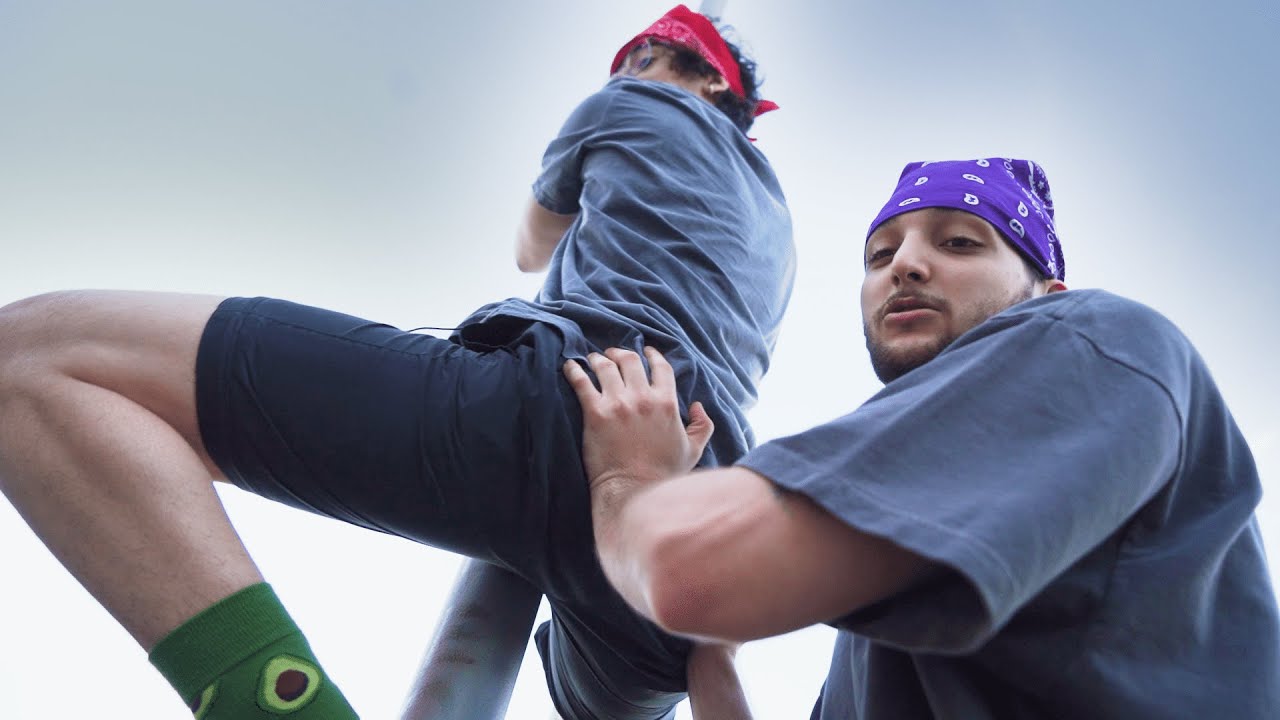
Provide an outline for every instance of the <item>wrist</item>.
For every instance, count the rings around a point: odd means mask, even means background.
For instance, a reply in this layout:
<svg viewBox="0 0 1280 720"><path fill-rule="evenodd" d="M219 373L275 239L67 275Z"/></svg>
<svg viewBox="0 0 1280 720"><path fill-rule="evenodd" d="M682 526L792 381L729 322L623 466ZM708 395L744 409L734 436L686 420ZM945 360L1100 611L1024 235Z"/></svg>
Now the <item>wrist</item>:
<svg viewBox="0 0 1280 720"><path fill-rule="evenodd" d="M592 480L590 491L593 521L597 544L606 544L616 529L618 519L628 502L644 486L642 482L622 473L611 473Z"/></svg>
<svg viewBox="0 0 1280 720"><path fill-rule="evenodd" d="M655 539L651 531L655 528L650 515L652 510L645 502L644 494L650 484L619 473L592 485L592 522L597 555L606 577L629 605L644 617L656 621L651 603L652 589L649 583L653 577L652 555Z"/></svg>
<svg viewBox="0 0 1280 720"><path fill-rule="evenodd" d="M634 464L602 472L594 476L589 476L589 484L593 497L598 493L610 498L622 495L628 495L646 486L652 485L667 478L667 475L656 467L640 464Z"/></svg>
<svg viewBox="0 0 1280 720"><path fill-rule="evenodd" d="M633 498L644 490L657 484L666 477L650 468L632 468L627 470L602 473L590 481L590 492L593 518L596 523L598 538L600 526L610 527L617 523L620 517Z"/></svg>

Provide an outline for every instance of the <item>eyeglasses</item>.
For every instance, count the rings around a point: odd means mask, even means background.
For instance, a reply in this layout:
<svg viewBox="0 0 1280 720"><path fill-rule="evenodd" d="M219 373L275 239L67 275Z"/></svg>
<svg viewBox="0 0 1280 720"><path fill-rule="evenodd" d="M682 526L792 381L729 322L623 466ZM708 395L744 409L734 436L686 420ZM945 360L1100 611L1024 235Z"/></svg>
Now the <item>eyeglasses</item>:
<svg viewBox="0 0 1280 720"><path fill-rule="evenodd" d="M617 74L632 76L638 75L650 66L655 59L654 47L664 47L651 41L648 37L643 42L631 50L624 60Z"/></svg>

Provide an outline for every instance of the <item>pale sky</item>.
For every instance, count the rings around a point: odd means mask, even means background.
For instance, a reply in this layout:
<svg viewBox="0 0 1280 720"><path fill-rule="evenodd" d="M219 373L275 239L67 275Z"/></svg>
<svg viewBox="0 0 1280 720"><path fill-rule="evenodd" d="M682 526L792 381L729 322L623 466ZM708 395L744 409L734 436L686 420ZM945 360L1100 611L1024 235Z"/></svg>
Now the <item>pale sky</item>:
<svg viewBox="0 0 1280 720"><path fill-rule="evenodd" d="M575 104L603 83L616 47L671 7L667 2L497 1L487 3L131 0L0 0L0 304L54 288L104 287L278 296L397 324L450 326L487 301L534 294L542 278L518 273L512 257L513 232L546 145ZM783 105L751 131L780 175L793 214L799 257L797 287L770 373L751 417L762 442L850 412L879 388L863 349L856 297L865 229L907 161L1009 156L1035 159L1046 168L1054 192L1071 287L1103 287L1154 306L1178 324L1201 350L1252 446L1268 493L1258 514L1274 558L1280 543L1280 427L1275 269L1280 261L1278 103L1280 9L1264 0L1184 4L1153 1L1048 3L914 0L875 3L731 0L725 12L762 65L765 95ZM221 494L248 547L311 640L323 664L365 718L395 718L456 571L457 559L442 552L317 518L228 489ZM9 720L99 716L184 718L183 706L131 641L46 551L8 504L0 502L0 638L0 715ZM738 664L760 718L805 718L824 676L834 631L821 627L745 646ZM536 652L527 657L508 717L544 720L550 709Z"/></svg>

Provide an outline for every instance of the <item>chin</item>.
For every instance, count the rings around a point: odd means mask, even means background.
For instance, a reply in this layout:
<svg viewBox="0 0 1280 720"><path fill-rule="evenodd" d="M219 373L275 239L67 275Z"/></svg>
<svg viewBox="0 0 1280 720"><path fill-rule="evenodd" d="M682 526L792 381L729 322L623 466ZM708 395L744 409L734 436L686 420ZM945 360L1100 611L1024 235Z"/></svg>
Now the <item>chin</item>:
<svg viewBox="0 0 1280 720"><path fill-rule="evenodd" d="M868 336L867 345L873 369L880 380L887 384L933 359L949 344L949 339L943 338L896 343L892 344L874 341Z"/></svg>

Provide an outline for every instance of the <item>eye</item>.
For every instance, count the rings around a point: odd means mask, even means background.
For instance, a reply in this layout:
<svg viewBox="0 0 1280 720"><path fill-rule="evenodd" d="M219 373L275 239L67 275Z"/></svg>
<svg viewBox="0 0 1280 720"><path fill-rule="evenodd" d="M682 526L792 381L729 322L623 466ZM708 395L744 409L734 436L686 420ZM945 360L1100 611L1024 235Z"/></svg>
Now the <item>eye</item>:
<svg viewBox="0 0 1280 720"><path fill-rule="evenodd" d="M981 247L981 242L966 236L954 236L948 238L941 243L945 247L956 249L975 249Z"/></svg>
<svg viewBox="0 0 1280 720"><path fill-rule="evenodd" d="M647 40L633 48L625 58L622 65L619 69L620 73L631 76L638 76L653 64L655 57L655 48L662 46Z"/></svg>
<svg viewBox="0 0 1280 720"><path fill-rule="evenodd" d="M890 248L886 247L875 250L866 256L864 263L867 268L882 264L894 255L894 248Z"/></svg>

